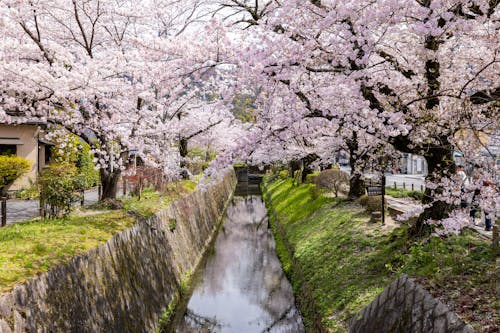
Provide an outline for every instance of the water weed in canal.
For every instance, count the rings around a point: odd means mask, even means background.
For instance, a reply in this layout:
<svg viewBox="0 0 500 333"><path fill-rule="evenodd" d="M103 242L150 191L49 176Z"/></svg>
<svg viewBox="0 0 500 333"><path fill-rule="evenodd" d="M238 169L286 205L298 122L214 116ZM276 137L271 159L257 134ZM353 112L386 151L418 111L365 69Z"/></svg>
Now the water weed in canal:
<svg viewBox="0 0 500 333"><path fill-rule="evenodd" d="M192 295L182 316L178 316L172 331L180 333L203 332L292 332L297 333L304 332L302 319L296 307L291 286L285 276L275 251L275 243L268 226L266 208L260 196L249 196L247 197L235 197L227 212L227 217L214 245L214 251L208 256L205 264L197 279L193 281L194 286Z"/></svg>

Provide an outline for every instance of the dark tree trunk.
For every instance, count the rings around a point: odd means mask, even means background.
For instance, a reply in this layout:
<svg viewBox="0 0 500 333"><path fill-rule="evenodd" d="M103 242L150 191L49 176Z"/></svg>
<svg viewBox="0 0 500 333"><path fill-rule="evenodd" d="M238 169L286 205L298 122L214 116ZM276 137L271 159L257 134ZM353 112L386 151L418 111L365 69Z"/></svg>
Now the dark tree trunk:
<svg viewBox="0 0 500 333"><path fill-rule="evenodd" d="M422 202L425 205L430 204L417 219L414 225L410 231L411 235L422 236L429 230L429 228L425 221L432 220L440 220L448 217L454 206L442 201L435 201L434 196L437 194L442 194L443 190L442 186L433 190L426 188ZM453 160L453 151L451 146L445 147L440 146L438 147L431 147L424 155L428 165L428 175L426 176L426 180L439 183L441 178L448 176L455 172L455 164ZM440 138L444 140L445 138Z"/></svg>
<svg viewBox="0 0 500 333"><path fill-rule="evenodd" d="M184 179L188 179L189 175L186 169L184 169L188 166L185 160L187 158L188 152L188 139L184 137L181 137L179 141L179 153L181 158L180 165L181 169L182 169L181 173L181 177Z"/></svg>
<svg viewBox="0 0 500 333"><path fill-rule="evenodd" d="M348 199L350 200L354 200L360 197L365 194L365 183L363 177L360 175L351 175L349 182L350 187L348 195Z"/></svg>
<svg viewBox="0 0 500 333"><path fill-rule="evenodd" d="M350 186L348 195L348 199L353 200L358 198L365 194L365 185L363 177L363 170L357 170L360 168L360 164L358 160L358 150L359 146L358 142L357 133L353 132L351 139L347 140L347 144L349 155L349 162L351 170L350 181L349 180Z"/></svg>
<svg viewBox="0 0 500 333"><path fill-rule="evenodd" d="M295 173L301 169L301 161L297 160L292 160L294 161L290 161L288 165L288 175L293 178L295 177Z"/></svg>
<svg viewBox="0 0 500 333"><path fill-rule="evenodd" d="M116 199L118 190L118 183L121 175L121 171L118 167L112 171L108 169L100 169L100 175L102 187L102 191L101 195L100 200L112 199Z"/></svg>
<svg viewBox="0 0 500 333"><path fill-rule="evenodd" d="M301 177L302 184L306 181L307 175L311 174L315 171L314 170L311 166L311 164L319 158L319 156L315 154L309 154L302 159L303 169Z"/></svg>

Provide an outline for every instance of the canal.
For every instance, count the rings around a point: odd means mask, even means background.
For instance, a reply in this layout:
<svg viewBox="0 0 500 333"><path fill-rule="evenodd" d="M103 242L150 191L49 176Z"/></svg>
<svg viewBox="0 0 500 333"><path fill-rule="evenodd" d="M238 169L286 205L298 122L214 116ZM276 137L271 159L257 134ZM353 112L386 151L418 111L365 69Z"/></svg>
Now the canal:
<svg viewBox="0 0 500 333"><path fill-rule="evenodd" d="M248 333L261 332L284 333L296 333L305 332L301 316L295 304L292 288L283 271L275 250L275 242L268 224L266 207L258 191L258 185L244 187L240 186L227 210L226 217L215 242L200 269L193 279L193 286L190 298L181 303L172 323L166 332L187 333L216 333Z"/></svg>

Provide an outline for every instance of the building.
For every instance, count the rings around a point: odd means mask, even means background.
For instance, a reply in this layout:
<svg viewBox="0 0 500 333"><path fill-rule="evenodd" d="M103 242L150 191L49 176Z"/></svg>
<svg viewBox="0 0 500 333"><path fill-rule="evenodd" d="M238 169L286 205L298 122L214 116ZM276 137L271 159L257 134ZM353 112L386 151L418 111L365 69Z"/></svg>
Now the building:
<svg viewBox="0 0 500 333"><path fill-rule="evenodd" d="M402 153L401 156L399 166L402 174L417 175L426 175L428 171L427 163L424 157L419 155L413 154Z"/></svg>
<svg viewBox="0 0 500 333"><path fill-rule="evenodd" d="M9 188L9 192L16 191L29 185L36 181L39 172L43 169L50 159L50 149L47 149L50 143L43 140L45 127L43 123L33 123L20 125L10 124L0 124L0 154L14 154L24 158L31 162L31 170L20 178Z"/></svg>

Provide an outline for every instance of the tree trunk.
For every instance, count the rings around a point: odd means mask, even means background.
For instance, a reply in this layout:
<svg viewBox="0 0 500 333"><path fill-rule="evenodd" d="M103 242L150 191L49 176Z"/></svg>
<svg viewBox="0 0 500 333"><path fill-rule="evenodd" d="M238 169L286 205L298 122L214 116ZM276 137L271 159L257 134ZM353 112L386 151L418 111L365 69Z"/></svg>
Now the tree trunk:
<svg viewBox="0 0 500 333"><path fill-rule="evenodd" d="M315 169L311 168L311 164L319 158L319 156L315 154L309 154L302 159L303 169L301 177L302 179L301 178L302 183L305 183L307 176L308 175L313 173Z"/></svg>
<svg viewBox="0 0 500 333"><path fill-rule="evenodd" d="M118 190L118 183L121 175L121 171L118 167L112 171L106 168L107 169L100 169L100 175L102 187L102 192L100 200L112 199L116 199Z"/></svg>
<svg viewBox="0 0 500 333"><path fill-rule="evenodd" d="M189 178L189 174L186 169L187 165L186 161L184 160L187 158L188 152L188 139L184 137L180 137L179 142L179 152L181 159L180 163L181 171L181 176L184 180Z"/></svg>
<svg viewBox="0 0 500 333"><path fill-rule="evenodd" d="M295 173L300 170L301 166L301 162L297 160L293 160L288 163L288 176L292 178L296 177L295 176Z"/></svg>
<svg viewBox="0 0 500 333"><path fill-rule="evenodd" d="M429 220L440 220L448 217L450 212L454 209L453 205L447 203L442 201L435 201L434 196L436 194L442 194L444 188L438 187L433 190L426 188L422 202L425 205L430 204L417 219L410 231L410 234L417 236L421 236L428 232L429 228L426 222ZM428 165L428 175L426 176L426 180L439 183L442 177L448 177L455 172L455 164L453 158L453 151L451 146L446 147L440 146L432 147L424 154ZM440 138L444 140L447 138Z"/></svg>
<svg viewBox="0 0 500 333"><path fill-rule="evenodd" d="M350 186L348 196L348 200L354 200L360 197L365 194L365 185L363 177L363 170L357 170L360 168L360 164L358 160L358 150L359 146L356 132L353 132L351 139L347 141L347 145L349 153L349 162L351 170L351 173L349 182Z"/></svg>
<svg viewBox="0 0 500 333"><path fill-rule="evenodd" d="M348 199L350 200L354 200L360 197L365 194L365 183L363 178L362 175L358 174L352 174L349 181L350 189L349 187Z"/></svg>

